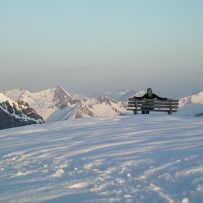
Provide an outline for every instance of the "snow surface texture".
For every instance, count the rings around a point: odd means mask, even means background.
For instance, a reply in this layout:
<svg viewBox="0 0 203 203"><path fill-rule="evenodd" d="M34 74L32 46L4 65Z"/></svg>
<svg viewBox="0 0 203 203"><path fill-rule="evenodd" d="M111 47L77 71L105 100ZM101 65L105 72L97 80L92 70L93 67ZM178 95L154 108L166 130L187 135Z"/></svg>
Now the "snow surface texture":
<svg viewBox="0 0 203 203"><path fill-rule="evenodd" d="M203 203L203 119L197 118L179 118L174 116L162 115L138 115L132 116L119 117L112 119L96 119L90 118L24 127L0 131L0 202L6 202L13 203L38 202L45 203L84 202L88 203L105 202L162 203Z"/></svg>

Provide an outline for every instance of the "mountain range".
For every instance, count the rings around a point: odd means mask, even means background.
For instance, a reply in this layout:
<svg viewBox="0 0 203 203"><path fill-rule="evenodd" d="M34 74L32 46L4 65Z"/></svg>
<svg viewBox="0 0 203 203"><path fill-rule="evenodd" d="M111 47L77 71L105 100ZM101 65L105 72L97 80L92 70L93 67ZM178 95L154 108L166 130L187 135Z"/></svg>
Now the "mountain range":
<svg viewBox="0 0 203 203"><path fill-rule="evenodd" d="M10 117L21 120L18 122L12 122L9 120L5 123L11 123L8 127L12 127L30 124L40 123L47 122L52 122L71 119L76 119L86 117L97 117L108 118L126 114L128 113L126 110L127 99L135 95L138 96L142 96L144 93L144 91L137 92L132 90L126 90L115 92L110 92L110 91L102 93L100 97L87 97L82 95L69 93L62 87L60 86L58 87L36 92L32 92L24 89L18 89L8 90L0 93L1 100L0 101L1 115L3 119L5 112ZM186 97L180 98L179 103L180 111L176 114L185 115L194 115L199 116L203 115L203 92L200 92ZM6 125L2 126L3 129L7 126ZM14 109L9 111L8 109Z"/></svg>
<svg viewBox="0 0 203 203"><path fill-rule="evenodd" d="M69 93L65 89L61 87L49 89L43 91L35 92L31 92L27 90L21 89L16 89L4 91L2 94L7 97L11 100L16 102L23 101L27 103L47 122L51 122L61 120L66 120L71 118L94 117L111 117L123 114L126 110L126 105L122 102L114 99L107 96L101 96L97 98L90 98L83 96Z"/></svg>

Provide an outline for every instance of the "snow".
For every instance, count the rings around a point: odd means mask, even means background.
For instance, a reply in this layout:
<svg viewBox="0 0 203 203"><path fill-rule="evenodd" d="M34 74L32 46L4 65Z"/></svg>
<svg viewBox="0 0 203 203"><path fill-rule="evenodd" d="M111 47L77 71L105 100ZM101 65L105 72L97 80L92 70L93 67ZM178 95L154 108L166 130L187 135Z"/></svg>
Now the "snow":
<svg viewBox="0 0 203 203"><path fill-rule="evenodd" d="M46 122L54 122L64 120L66 120L67 116L71 113L72 108L68 106L62 109L59 108L55 110L55 112L50 115L47 119Z"/></svg>
<svg viewBox="0 0 203 203"><path fill-rule="evenodd" d="M78 117L88 117L92 116L97 117L110 117L117 116L121 113L126 112L126 108L121 102L113 101L113 99L106 97L101 97L97 99L95 98L84 98L80 95L70 94L65 90L61 87L49 89L37 92L30 92L26 90L16 89L3 92L3 94L16 101L18 100L22 100L28 103L30 107L36 110L37 113L47 122L53 122L61 120L76 118L78 114ZM101 99L105 101L100 102Z"/></svg>
<svg viewBox="0 0 203 203"><path fill-rule="evenodd" d="M203 104L193 103L191 104L185 104L182 108L181 106L176 114L177 115L191 116L198 115L198 114L203 113Z"/></svg>
<svg viewBox="0 0 203 203"><path fill-rule="evenodd" d="M2 103L8 101L11 106L13 106L13 102L14 103L18 106L16 103L17 102L15 102L9 98L7 97L2 93L0 93L0 103Z"/></svg>
<svg viewBox="0 0 203 203"><path fill-rule="evenodd" d="M0 131L0 202L20 203L31 202L49 202L53 203L72 202L102 202L179 203L203 203L203 119L199 118L183 117L171 116L163 114L161 115L143 115L116 117L111 119L88 118L84 119L64 121L53 123L23 127L5 130Z"/></svg>
<svg viewBox="0 0 203 203"><path fill-rule="evenodd" d="M37 111L37 113L45 119L47 119L51 113L52 113L57 109L55 108L57 107L53 106L52 98L53 99L54 90L52 89L44 90L46 91L34 92L32 93L26 90L14 89L15 90L11 90L4 92L5 95L12 99L16 101L20 99L26 102L33 108Z"/></svg>
<svg viewBox="0 0 203 203"><path fill-rule="evenodd" d="M126 113L126 109L124 105L120 102L118 102L110 98L104 97L100 98L90 98L82 99L77 105L72 108L67 106L67 107L60 109L56 110L46 121L46 122L50 122L66 120L71 119L89 117L108 118L116 117L117 116L123 113Z"/></svg>
<svg viewBox="0 0 203 203"><path fill-rule="evenodd" d="M179 108L180 108L177 114L178 115L190 116L203 115L203 92L198 92L198 93L185 97L181 98L179 101Z"/></svg>
<svg viewBox="0 0 203 203"><path fill-rule="evenodd" d="M4 94L8 97L15 101L17 101L23 97L24 95L28 95L26 96L31 97L31 95L32 93L27 90L23 89L11 89L13 90L8 90L2 93Z"/></svg>
<svg viewBox="0 0 203 203"><path fill-rule="evenodd" d="M93 105L92 113L93 112L95 116L96 117L100 117L111 118L117 116L120 112L123 113L127 110L122 106L120 102L117 103L111 103L110 105L105 103L97 103Z"/></svg>
<svg viewBox="0 0 203 203"><path fill-rule="evenodd" d="M187 104L203 104L203 91L201 92L199 92L190 96L184 97L180 99L180 107L181 107Z"/></svg>
<svg viewBox="0 0 203 203"><path fill-rule="evenodd" d="M4 94L0 93L0 109L6 113L6 114L11 115L11 116L17 118L15 119L19 119L23 120L22 119L26 121L34 121L38 123L40 123L43 121L40 119L38 120L30 117L24 114L23 114L21 110L23 110L19 107L18 103L5 96ZM8 106L5 104L2 103L4 102L8 102L11 107L12 107L16 106L14 107L19 111L21 111L21 115L17 115L15 111L12 112L14 113L10 113L8 110Z"/></svg>

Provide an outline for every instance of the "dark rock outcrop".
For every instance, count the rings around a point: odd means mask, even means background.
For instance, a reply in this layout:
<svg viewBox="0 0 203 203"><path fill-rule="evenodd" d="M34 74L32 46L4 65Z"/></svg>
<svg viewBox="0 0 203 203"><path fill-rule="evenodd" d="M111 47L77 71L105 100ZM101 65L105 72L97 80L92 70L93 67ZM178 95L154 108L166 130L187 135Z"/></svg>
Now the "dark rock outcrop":
<svg viewBox="0 0 203 203"><path fill-rule="evenodd" d="M0 129L4 129L9 128L22 126L27 125L44 123L43 118L37 114L35 110L31 108L30 108L28 104L22 101L18 101L17 103L10 103L9 101L5 101L5 102L0 103Z"/></svg>

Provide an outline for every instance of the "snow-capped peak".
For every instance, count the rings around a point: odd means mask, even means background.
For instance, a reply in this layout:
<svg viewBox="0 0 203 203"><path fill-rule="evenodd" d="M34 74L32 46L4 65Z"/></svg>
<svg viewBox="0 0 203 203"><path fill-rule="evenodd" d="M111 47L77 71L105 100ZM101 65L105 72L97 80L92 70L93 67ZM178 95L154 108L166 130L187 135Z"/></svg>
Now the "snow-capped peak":
<svg viewBox="0 0 203 203"><path fill-rule="evenodd" d="M58 105L66 103L68 103L66 102L72 100L72 95L70 94L60 86L56 88L54 88L54 92L53 101L57 102Z"/></svg>
<svg viewBox="0 0 203 203"><path fill-rule="evenodd" d="M2 93L0 93L0 103L8 101L10 104L14 103L14 101L13 101Z"/></svg>
<svg viewBox="0 0 203 203"><path fill-rule="evenodd" d="M113 103L117 103L116 100L110 97L106 96L102 96L97 99L99 101L97 102L101 104L102 103L104 103L110 105Z"/></svg>
<svg viewBox="0 0 203 203"><path fill-rule="evenodd" d="M24 101L27 103L39 113L45 120L54 112L59 108L63 108L67 106L74 106L79 101L76 99L74 99L72 95L66 91L63 87L59 86L60 87L52 88L36 92L30 92L26 90L19 89L9 90L2 93L6 96L7 96L13 100L17 101L20 100Z"/></svg>
<svg viewBox="0 0 203 203"><path fill-rule="evenodd" d="M203 104L203 91L196 93L190 96L187 96L180 99L179 103L180 107L182 107L186 105L187 104Z"/></svg>
<svg viewBox="0 0 203 203"><path fill-rule="evenodd" d="M13 90L8 90L3 92L3 94L15 101L22 100L23 100L24 97L30 97L31 94L32 93L27 90L23 89L11 89Z"/></svg>

